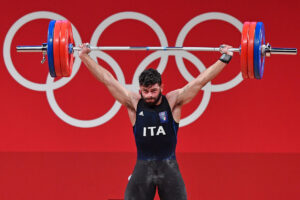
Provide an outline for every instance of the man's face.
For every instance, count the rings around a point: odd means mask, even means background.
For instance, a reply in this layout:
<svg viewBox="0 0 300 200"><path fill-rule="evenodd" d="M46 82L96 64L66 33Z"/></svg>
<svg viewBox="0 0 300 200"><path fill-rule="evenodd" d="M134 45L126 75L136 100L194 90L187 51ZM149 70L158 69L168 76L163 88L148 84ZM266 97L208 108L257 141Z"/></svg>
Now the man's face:
<svg viewBox="0 0 300 200"><path fill-rule="evenodd" d="M158 84L157 82L156 84L148 86L149 87L141 86L140 85L140 89L141 95L145 102L150 105L153 105L157 103L160 97L160 96L162 89Z"/></svg>

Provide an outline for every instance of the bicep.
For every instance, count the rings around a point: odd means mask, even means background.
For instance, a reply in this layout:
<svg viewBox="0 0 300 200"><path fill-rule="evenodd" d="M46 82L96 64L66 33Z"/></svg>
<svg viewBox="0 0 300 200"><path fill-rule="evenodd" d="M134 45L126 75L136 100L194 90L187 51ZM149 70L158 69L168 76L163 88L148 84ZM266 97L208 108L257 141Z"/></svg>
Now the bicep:
<svg viewBox="0 0 300 200"><path fill-rule="evenodd" d="M203 87L201 79L198 78L193 80L187 84L182 88L178 89L177 102L177 104L183 105L191 101L197 94L201 89Z"/></svg>
<svg viewBox="0 0 300 200"><path fill-rule="evenodd" d="M113 78L106 84L105 84L112 95L115 99L123 105L127 107L133 108L137 107L135 105L138 99L139 95L139 94L128 90L120 83L115 79Z"/></svg>

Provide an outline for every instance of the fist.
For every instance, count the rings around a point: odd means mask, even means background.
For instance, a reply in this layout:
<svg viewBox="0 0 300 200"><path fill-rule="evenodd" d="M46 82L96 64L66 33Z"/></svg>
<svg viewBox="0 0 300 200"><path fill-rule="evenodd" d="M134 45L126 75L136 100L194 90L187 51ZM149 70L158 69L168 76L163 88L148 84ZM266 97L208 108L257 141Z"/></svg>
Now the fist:
<svg viewBox="0 0 300 200"><path fill-rule="evenodd" d="M85 43L78 46L82 49L79 51L79 57L81 57L87 55L91 52L91 50L88 43Z"/></svg>
<svg viewBox="0 0 300 200"><path fill-rule="evenodd" d="M233 52L232 51L228 51L228 49L232 48L232 46L224 44L220 46L220 53L222 54L226 54L232 56L233 56Z"/></svg>

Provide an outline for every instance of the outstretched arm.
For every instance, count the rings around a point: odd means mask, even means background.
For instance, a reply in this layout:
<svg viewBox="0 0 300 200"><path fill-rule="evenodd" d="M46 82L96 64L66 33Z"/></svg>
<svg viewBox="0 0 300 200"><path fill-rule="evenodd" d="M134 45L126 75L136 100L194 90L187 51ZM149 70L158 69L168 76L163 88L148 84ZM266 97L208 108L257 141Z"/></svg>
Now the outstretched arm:
<svg viewBox="0 0 300 200"><path fill-rule="evenodd" d="M139 97L140 96L136 93L132 92L128 90L116 80L110 72L95 62L88 54L90 51L86 44L84 44L79 46L83 49L78 53L80 58L89 70L96 78L98 80L104 84L108 89L115 99L127 107L133 109L135 109L134 101L135 103Z"/></svg>
<svg viewBox="0 0 300 200"><path fill-rule="evenodd" d="M182 88L179 89L171 92L168 95L173 105L174 106L179 105L183 105L191 101L197 94L206 84L217 76L223 69L226 65L227 64L219 60L216 62L207 69L197 77ZM228 49L233 47L226 45L224 45L221 49L221 54L226 54L232 56L233 54L234 53L228 51Z"/></svg>

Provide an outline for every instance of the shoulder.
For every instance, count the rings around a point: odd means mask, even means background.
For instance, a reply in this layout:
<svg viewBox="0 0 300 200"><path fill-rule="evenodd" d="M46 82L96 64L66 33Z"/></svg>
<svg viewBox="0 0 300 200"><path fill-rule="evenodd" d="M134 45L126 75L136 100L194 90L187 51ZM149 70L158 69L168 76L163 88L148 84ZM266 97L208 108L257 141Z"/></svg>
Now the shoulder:
<svg viewBox="0 0 300 200"><path fill-rule="evenodd" d="M177 103L179 92L180 94L180 89L175 90L171 91L170 92L166 94L166 99L167 99L171 109L171 110L175 109L173 108L176 107L178 103Z"/></svg>
<svg viewBox="0 0 300 200"><path fill-rule="evenodd" d="M137 105L140 99L141 99L141 95L139 93L131 91L129 91L130 103L127 107L131 109L137 110L135 109L137 109Z"/></svg>

